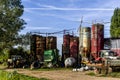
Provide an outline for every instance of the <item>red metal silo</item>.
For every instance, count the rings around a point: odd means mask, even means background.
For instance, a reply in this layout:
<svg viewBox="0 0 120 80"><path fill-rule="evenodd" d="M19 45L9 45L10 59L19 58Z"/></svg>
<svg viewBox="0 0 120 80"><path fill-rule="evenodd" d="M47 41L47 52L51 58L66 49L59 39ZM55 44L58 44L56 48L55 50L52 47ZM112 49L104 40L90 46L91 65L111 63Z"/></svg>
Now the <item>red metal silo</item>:
<svg viewBox="0 0 120 80"><path fill-rule="evenodd" d="M77 59L77 57L79 46L79 38L77 37L71 37L70 40L70 56L75 57L73 58Z"/></svg>
<svg viewBox="0 0 120 80"><path fill-rule="evenodd" d="M104 25L102 24L96 23L98 24L93 24L92 26L91 39L91 53L94 58L97 58L98 56L98 52L103 49L104 49Z"/></svg>
<svg viewBox="0 0 120 80"><path fill-rule="evenodd" d="M63 36L63 46L69 46L70 44L70 37L74 37L72 35L68 34L67 34Z"/></svg>
<svg viewBox="0 0 120 80"><path fill-rule="evenodd" d="M69 57L70 57L70 38L74 36L69 34L64 34L66 35L63 35L63 41L62 48L62 52L63 60L64 60Z"/></svg>

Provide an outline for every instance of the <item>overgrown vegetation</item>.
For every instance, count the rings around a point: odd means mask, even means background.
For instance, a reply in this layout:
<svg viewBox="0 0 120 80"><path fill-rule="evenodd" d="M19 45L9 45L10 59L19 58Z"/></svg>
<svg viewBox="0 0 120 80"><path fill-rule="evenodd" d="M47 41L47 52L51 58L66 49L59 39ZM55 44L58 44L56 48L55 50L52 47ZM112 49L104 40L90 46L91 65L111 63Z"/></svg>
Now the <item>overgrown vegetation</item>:
<svg viewBox="0 0 120 80"><path fill-rule="evenodd" d="M8 72L0 70L0 80L50 80L46 78L40 78L40 79L33 77L28 76L20 74L19 75L16 71L12 72Z"/></svg>
<svg viewBox="0 0 120 80"><path fill-rule="evenodd" d="M30 58L29 57L30 53L29 55L29 51L25 51L22 47L17 47L19 48L13 48L0 50L0 63L2 64L7 62L7 59L11 57L11 55L20 55L25 59L26 59L28 62Z"/></svg>

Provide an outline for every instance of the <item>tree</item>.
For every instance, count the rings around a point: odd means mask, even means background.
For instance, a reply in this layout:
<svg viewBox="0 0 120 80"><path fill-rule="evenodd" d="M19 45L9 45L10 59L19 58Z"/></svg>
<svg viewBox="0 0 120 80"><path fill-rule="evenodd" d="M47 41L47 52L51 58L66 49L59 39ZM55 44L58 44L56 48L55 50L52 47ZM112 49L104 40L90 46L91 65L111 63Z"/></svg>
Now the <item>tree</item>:
<svg viewBox="0 0 120 80"><path fill-rule="evenodd" d="M116 8L114 11L114 13L111 19L111 23L110 30L111 37L118 38L119 37L120 39L120 8Z"/></svg>
<svg viewBox="0 0 120 80"><path fill-rule="evenodd" d="M26 24L24 20L22 19L21 18L22 15L24 11L24 7L21 3L21 0L0 0L0 45L3 44L1 45L5 47L12 46L14 43L14 41L16 37L18 34L18 32L22 30L23 28L24 30L24 24Z"/></svg>
<svg viewBox="0 0 120 80"><path fill-rule="evenodd" d="M28 33L24 34L18 35L15 41L15 44L20 46L24 48L25 49L29 49L30 45L30 38L32 34L31 33Z"/></svg>

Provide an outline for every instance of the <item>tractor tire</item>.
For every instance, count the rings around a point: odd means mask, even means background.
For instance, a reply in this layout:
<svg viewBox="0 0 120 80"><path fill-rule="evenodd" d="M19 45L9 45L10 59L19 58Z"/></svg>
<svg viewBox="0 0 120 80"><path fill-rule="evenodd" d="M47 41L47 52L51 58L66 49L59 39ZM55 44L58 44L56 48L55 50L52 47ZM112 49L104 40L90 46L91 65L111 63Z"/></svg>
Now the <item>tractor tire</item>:
<svg viewBox="0 0 120 80"><path fill-rule="evenodd" d="M31 69L37 69L41 67L40 63L38 61L34 61L31 65Z"/></svg>

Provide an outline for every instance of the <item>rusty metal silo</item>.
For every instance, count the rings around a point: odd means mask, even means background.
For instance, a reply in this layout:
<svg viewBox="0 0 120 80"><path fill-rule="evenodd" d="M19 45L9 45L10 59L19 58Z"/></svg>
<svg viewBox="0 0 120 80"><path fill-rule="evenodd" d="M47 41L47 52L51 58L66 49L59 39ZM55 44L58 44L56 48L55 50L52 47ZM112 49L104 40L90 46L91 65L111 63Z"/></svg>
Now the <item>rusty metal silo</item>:
<svg viewBox="0 0 120 80"><path fill-rule="evenodd" d="M30 38L30 46L31 58L33 61L36 57L35 58L36 54L35 56L36 53L36 35L31 35Z"/></svg>
<svg viewBox="0 0 120 80"><path fill-rule="evenodd" d="M78 56L77 57L78 53L79 45L79 37L71 37L70 40L70 56L74 57L76 60Z"/></svg>
<svg viewBox="0 0 120 80"><path fill-rule="evenodd" d="M92 27L91 40L91 53L94 58L97 58L98 56L98 52L103 49L104 49L104 25L102 24L96 23L98 24L93 24Z"/></svg>
<svg viewBox="0 0 120 80"><path fill-rule="evenodd" d="M31 40L31 46L30 44L31 48L30 46L31 52L31 59L32 57L35 61L36 59L39 60L43 61L43 57L44 51L46 48L46 44L45 46L46 42L45 37L38 35L32 35L31 38L30 42Z"/></svg>
<svg viewBox="0 0 120 80"><path fill-rule="evenodd" d="M43 60L44 51L46 50L46 45L45 47L46 42L46 38L42 36L36 36L36 55L37 59L44 61Z"/></svg>
<svg viewBox="0 0 120 80"><path fill-rule="evenodd" d="M66 35L63 35L63 39L62 50L62 54L63 62L66 58L70 57L70 38L74 36L69 34L68 34L64 34Z"/></svg>
<svg viewBox="0 0 120 80"><path fill-rule="evenodd" d="M47 37L46 38L46 50L55 49L57 49L57 37L53 36L49 36Z"/></svg>
<svg viewBox="0 0 120 80"><path fill-rule="evenodd" d="M82 27L80 32L81 32L79 39L79 46L80 44L79 50L81 50L81 51L80 55L81 53L83 57L88 57L86 56L90 53L90 49L91 45L90 47L91 43L91 28L89 27Z"/></svg>

